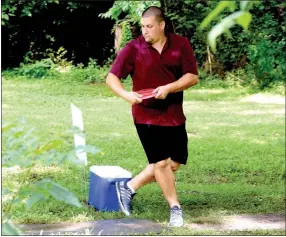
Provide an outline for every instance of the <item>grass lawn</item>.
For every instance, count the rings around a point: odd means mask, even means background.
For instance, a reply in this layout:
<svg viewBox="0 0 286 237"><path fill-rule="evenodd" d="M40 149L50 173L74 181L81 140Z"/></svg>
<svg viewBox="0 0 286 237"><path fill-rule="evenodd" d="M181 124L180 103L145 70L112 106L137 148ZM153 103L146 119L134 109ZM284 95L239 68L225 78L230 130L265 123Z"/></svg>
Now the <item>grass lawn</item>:
<svg viewBox="0 0 286 237"><path fill-rule="evenodd" d="M187 118L186 125L189 137L189 162L176 173L178 194L183 210L186 223L217 222L222 215L249 213L285 213L285 105L279 101L254 102L248 99L249 94L246 89L202 89L192 88L185 92L184 110ZM74 192L82 203L88 198L89 165L118 165L130 171L134 176L144 168L147 160L133 124L130 105L113 95L105 86L100 84L88 85L75 82L65 82L49 80L30 81L26 80L10 80L2 79L2 119L9 121L18 121L23 115L31 126L37 128L36 133L43 142L60 136L73 142L73 136L67 132L71 127L70 103L73 103L82 110L87 138L87 144L100 148L101 154L89 155L87 167L66 165L59 167L35 167L31 173L31 182L43 178L49 178ZM46 203L39 203L27 210L23 202L12 207L13 219L14 223L47 223L88 221L102 219L123 218L125 214L99 212L89 207L78 208L53 200ZM151 220L164 224L168 223L169 213L168 204L164 199L157 184L153 183L140 189L134 199L132 217ZM3 185L9 180L17 183L21 178L21 169L18 173L2 175ZM174 231L177 235L197 234L186 228ZM6 149L4 140L2 149ZM5 216L5 204L2 211ZM279 234L279 230L270 233Z"/></svg>

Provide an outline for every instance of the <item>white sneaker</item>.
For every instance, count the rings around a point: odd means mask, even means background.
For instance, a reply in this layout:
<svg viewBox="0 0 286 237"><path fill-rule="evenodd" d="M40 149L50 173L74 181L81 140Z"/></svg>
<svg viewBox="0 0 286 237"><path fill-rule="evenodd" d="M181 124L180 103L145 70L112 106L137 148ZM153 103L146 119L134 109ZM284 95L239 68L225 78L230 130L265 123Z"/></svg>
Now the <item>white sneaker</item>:
<svg viewBox="0 0 286 237"><path fill-rule="evenodd" d="M182 227L184 224L183 218L182 209L177 206L173 206L170 210L170 219L169 226L172 227Z"/></svg>
<svg viewBox="0 0 286 237"><path fill-rule="evenodd" d="M118 182L116 182L116 188L119 204L122 211L125 215L129 216L131 213L131 202L135 194L136 193L132 193L132 191L128 188L127 183L128 182L122 181Z"/></svg>

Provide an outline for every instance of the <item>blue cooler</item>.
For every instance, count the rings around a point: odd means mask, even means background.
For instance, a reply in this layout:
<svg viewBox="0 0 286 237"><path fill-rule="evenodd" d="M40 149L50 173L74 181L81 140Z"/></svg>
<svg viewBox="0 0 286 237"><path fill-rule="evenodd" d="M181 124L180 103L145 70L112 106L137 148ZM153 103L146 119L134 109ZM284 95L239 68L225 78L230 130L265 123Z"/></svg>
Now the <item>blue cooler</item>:
<svg viewBox="0 0 286 237"><path fill-rule="evenodd" d="M128 181L132 179L132 174L128 171L118 166L90 166L90 179L89 192L88 203L95 208L100 211L120 211L120 208L117 197L115 183L119 181Z"/></svg>

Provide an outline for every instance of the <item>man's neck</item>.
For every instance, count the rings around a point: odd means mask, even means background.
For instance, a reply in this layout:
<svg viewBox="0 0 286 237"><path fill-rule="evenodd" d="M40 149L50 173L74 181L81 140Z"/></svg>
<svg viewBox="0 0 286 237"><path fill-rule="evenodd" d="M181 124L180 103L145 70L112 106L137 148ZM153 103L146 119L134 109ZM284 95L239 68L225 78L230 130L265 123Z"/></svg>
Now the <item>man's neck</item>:
<svg viewBox="0 0 286 237"><path fill-rule="evenodd" d="M167 38L164 34L159 40L153 43L152 42L152 46L159 47L163 47L167 39Z"/></svg>

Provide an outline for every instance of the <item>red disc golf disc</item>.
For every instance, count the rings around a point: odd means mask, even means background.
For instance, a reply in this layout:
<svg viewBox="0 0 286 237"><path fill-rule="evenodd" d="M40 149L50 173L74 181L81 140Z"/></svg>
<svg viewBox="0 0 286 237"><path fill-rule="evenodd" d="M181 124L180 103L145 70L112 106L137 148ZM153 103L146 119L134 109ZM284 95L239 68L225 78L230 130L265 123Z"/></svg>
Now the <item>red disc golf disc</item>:
<svg viewBox="0 0 286 237"><path fill-rule="evenodd" d="M143 89L136 92L143 96L140 98L144 100L145 99L146 99L150 98L155 97L157 93L155 92L156 93L152 93L154 89L152 88L148 88L150 89Z"/></svg>

